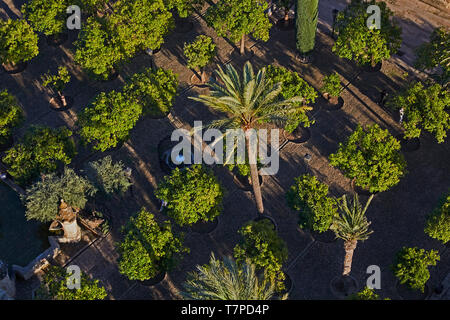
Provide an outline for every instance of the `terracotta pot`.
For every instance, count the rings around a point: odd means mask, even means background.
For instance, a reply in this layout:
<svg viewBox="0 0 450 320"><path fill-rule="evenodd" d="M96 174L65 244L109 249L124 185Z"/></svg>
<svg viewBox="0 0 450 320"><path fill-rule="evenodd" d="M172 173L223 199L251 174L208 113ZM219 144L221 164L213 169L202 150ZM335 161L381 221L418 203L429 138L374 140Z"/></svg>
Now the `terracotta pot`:
<svg viewBox="0 0 450 320"><path fill-rule="evenodd" d="M202 234L208 234L215 230L217 228L219 220L217 216L214 220L210 221L200 221L192 225L191 226L192 231Z"/></svg>

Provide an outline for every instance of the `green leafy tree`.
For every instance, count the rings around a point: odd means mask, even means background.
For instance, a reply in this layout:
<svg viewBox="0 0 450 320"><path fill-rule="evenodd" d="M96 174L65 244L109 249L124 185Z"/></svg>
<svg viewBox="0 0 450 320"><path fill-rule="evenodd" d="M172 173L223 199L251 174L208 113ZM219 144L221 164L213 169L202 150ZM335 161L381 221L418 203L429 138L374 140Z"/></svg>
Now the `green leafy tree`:
<svg viewBox="0 0 450 320"><path fill-rule="evenodd" d="M368 208L373 198L372 194L363 209L360 203L357 194L355 193L352 201L349 206L345 194L342 198L339 204L339 215L334 216L334 219L331 228L335 233L336 237L344 240L344 248L345 252L344 267L342 275L347 276L350 274L351 270L354 250L356 250L357 242L367 240L369 236L373 231L369 230L370 223L367 219L365 215Z"/></svg>
<svg viewBox="0 0 450 320"><path fill-rule="evenodd" d="M84 141L94 143L93 149L104 151L115 146L119 143L123 142L128 138L130 130L134 127L142 112L142 106L134 100L119 92L112 91L108 93L103 92L98 95L89 107L85 108L79 117L80 135Z"/></svg>
<svg viewBox="0 0 450 320"><path fill-rule="evenodd" d="M66 167L62 175L58 175L54 173L42 176L40 180L36 182L26 189L26 193L23 199L26 207L26 216L27 220L33 219L42 222L49 222L54 220L58 216L60 200L64 200L70 207L78 209L83 209L88 201L88 196L93 196L96 190L88 180L76 174L74 170Z"/></svg>
<svg viewBox="0 0 450 320"><path fill-rule="evenodd" d="M160 68L156 70L149 68L144 71L145 72L134 74L131 78L128 83L124 88L124 94L137 100L137 102L142 106L144 115L159 116L165 115L170 111L177 93L178 85L178 75L174 74L172 70L167 70Z"/></svg>
<svg viewBox="0 0 450 320"><path fill-rule="evenodd" d="M180 293L184 299L191 300L268 300L274 295L274 283L264 277L258 277L255 266L249 262L245 262L238 264L230 257L225 257L223 261L217 260L212 252L209 264L203 266L197 265L195 272L188 273L186 282L183 285L185 290Z"/></svg>
<svg viewBox="0 0 450 320"><path fill-rule="evenodd" d="M106 80L113 71L115 66L120 62L124 60L124 54L118 47L117 40L112 32L108 28L106 18L101 19L96 17L89 17L83 27L80 33L79 38L75 43L76 50L74 57L75 62L95 77Z"/></svg>
<svg viewBox="0 0 450 320"><path fill-rule="evenodd" d="M287 132L291 133L301 124L306 127L308 127L315 122L310 120L306 113L307 110L313 109L307 105L314 103L318 95L316 90L300 77L298 73L289 70L283 67L270 65L266 67L266 76L268 80L269 86L273 86L281 82L282 88L279 97L280 100L285 99L290 99L294 97L301 97L303 100L296 105L300 107L303 106L303 108L292 114L286 122L284 128Z"/></svg>
<svg viewBox="0 0 450 320"><path fill-rule="evenodd" d="M450 76L450 33L443 28L436 28L430 36L430 41L423 44L416 49L417 58L415 62L415 67L421 70L432 69L439 66L442 70L437 80L443 85L449 84Z"/></svg>
<svg viewBox="0 0 450 320"><path fill-rule="evenodd" d="M378 192L385 191L397 184L402 176L406 173L406 163L400 151L400 142L390 135L389 130L383 130L376 123L365 130L360 126L353 132L345 143L340 143L337 152L329 156L330 164L341 169L348 178L355 179L355 184L372 192Z"/></svg>
<svg viewBox="0 0 450 320"><path fill-rule="evenodd" d="M392 108L397 109L403 108L405 119L403 125L405 129L404 136L409 139L420 137L422 129L434 134L439 144L444 141L450 128L450 91L436 83L426 87L422 82L415 82L407 90L391 99L388 103Z"/></svg>
<svg viewBox="0 0 450 320"><path fill-rule="evenodd" d="M149 48L154 50L160 47L164 41L164 38L173 27L173 22L172 15L168 10L163 0L119 0L114 5L114 12L107 17L108 29L114 36L114 41L120 46L116 49L123 51L124 58L128 59L134 56L137 51Z"/></svg>
<svg viewBox="0 0 450 320"><path fill-rule="evenodd" d="M49 72L43 75L41 79L42 81L42 85L49 88L56 93L64 106L68 105L67 104L65 96L64 97L63 92L66 86L70 81L71 77L66 67L58 67L58 72L55 76Z"/></svg>
<svg viewBox="0 0 450 320"><path fill-rule="evenodd" d="M188 61L188 67L194 69L199 72L201 72L201 81L205 83L206 77L204 70L205 66L212 61L216 54L216 46L213 41L211 37L204 35L198 35L193 42L189 43L185 43L183 48L184 54Z"/></svg>
<svg viewBox="0 0 450 320"><path fill-rule="evenodd" d="M16 127L21 124L24 118L23 111L18 102L16 98L12 95L6 90L0 91L0 145L6 143L12 134L12 130Z"/></svg>
<svg viewBox="0 0 450 320"><path fill-rule="evenodd" d="M55 171L60 164L70 164L71 160L75 154L75 145L71 138L72 132L66 128L52 129L54 128L34 126L30 128L21 141L8 150L3 158L3 162L9 166L8 172L19 184L27 184L42 173L49 173Z"/></svg>
<svg viewBox="0 0 450 320"><path fill-rule="evenodd" d="M69 289L67 284L70 279L71 274L66 272L64 268L57 266L52 266L44 273L41 285L36 293L36 299L41 300L103 300L107 295L105 288L101 286L99 280L90 279L84 272L81 273L80 284L80 289Z"/></svg>
<svg viewBox="0 0 450 320"><path fill-rule="evenodd" d="M21 10L26 20L28 20L33 27L33 29L48 36L62 33L65 28L66 22L66 10L69 5L66 0L31 0L31 1L23 5Z"/></svg>
<svg viewBox="0 0 450 320"><path fill-rule="evenodd" d="M385 2L377 2L374 0L367 1L357 0L352 0L346 9L338 14L336 20L336 26L338 33L338 37L332 49L339 57L355 61L358 65L369 65L374 66L379 62L383 60L389 59L391 55L396 53L400 47L401 43L401 28L391 20L393 13L387 6ZM370 28L366 25L370 14L366 11L369 5L376 5L381 9L380 25L380 29Z"/></svg>
<svg viewBox="0 0 450 320"><path fill-rule="evenodd" d="M358 292L354 294L349 297L350 300L382 300L379 295L375 293L375 290L370 288L366 286L365 288ZM383 300L389 300L391 299L387 298Z"/></svg>
<svg viewBox="0 0 450 320"><path fill-rule="evenodd" d="M106 194L110 195L118 192L125 193L129 188L132 184L129 179L124 167L123 161L113 162L111 156L107 156L99 160L88 163L87 174L90 179L100 190Z"/></svg>
<svg viewBox="0 0 450 320"><path fill-rule="evenodd" d="M240 41L240 53L245 55L245 39L246 35L252 35L254 38L265 41L269 40L269 31L272 25L264 11L267 9L267 2L263 0L220 0L217 4L209 8L206 15L206 20L209 25L214 28L218 35L223 37L228 36L234 42Z"/></svg>
<svg viewBox="0 0 450 320"><path fill-rule="evenodd" d="M172 10L176 9L176 11L181 18L185 18L192 14L195 10L200 10L203 6L205 4L205 0L165 0L165 3L168 10Z"/></svg>
<svg viewBox="0 0 450 320"><path fill-rule="evenodd" d="M169 177L167 175L159 185L155 193L156 197L167 202L166 211L168 216L174 219L175 222L180 225L190 225L199 221L211 221L222 212L223 189L215 176L209 171L200 165L195 165L184 170L174 169Z"/></svg>
<svg viewBox="0 0 450 320"><path fill-rule="evenodd" d="M0 20L0 63L5 64L15 64L31 60L33 58L38 55L39 51L38 46L38 36L34 32L31 26L24 20L15 20L9 19L7 20Z"/></svg>
<svg viewBox="0 0 450 320"><path fill-rule="evenodd" d="M248 61L244 66L242 74L240 76L232 65L227 65L225 71L219 66L216 75L224 85L214 82L207 84L210 88L210 95L202 95L190 98L227 115L225 119L217 120L210 123L209 127L236 129L242 129L244 133L247 149L249 150L250 137L251 129L257 129L258 125L263 122L274 122L284 124L295 115L308 110L303 106L298 106L304 99L298 96L287 99L280 99L280 94L282 90L282 83L277 83L274 85L270 85L266 73L266 69L262 68L255 74L251 65ZM250 166L252 186L258 211L260 213L264 212L261 190L259 182L256 155L249 152L249 158L255 161L249 161Z"/></svg>
<svg viewBox="0 0 450 320"><path fill-rule="evenodd" d="M281 266L287 261L288 255L288 250L286 244L277 234L271 222L266 218L256 222L252 221L243 226L239 232L243 237L243 241L234 247L234 257L239 264L248 261L255 265L257 271L264 271L267 279L275 284L275 290L279 292L285 288L284 284L285 276Z"/></svg>
<svg viewBox="0 0 450 320"><path fill-rule="evenodd" d="M128 223L123 229L125 236L124 240L118 244L118 249L120 254L119 263L119 271L131 280L138 280L142 281L150 279L162 272L167 271L174 267L177 261L177 255L186 252L190 252L188 248L183 247L182 241L182 237L175 236L172 232L170 222L165 222L161 225L156 222L154 215L148 212L144 208L135 216L131 217Z"/></svg>
<svg viewBox="0 0 450 320"><path fill-rule="evenodd" d="M328 75L323 78L323 85L321 89L322 93L323 93L329 96L337 98L341 95L342 87L339 75L337 72L335 72Z"/></svg>
<svg viewBox="0 0 450 320"><path fill-rule="evenodd" d="M424 293L425 284L430 277L429 266L435 266L440 259L438 251L433 250L427 251L416 247L412 248L403 247L397 254L395 262L392 268L395 275L399 280L401 284L404 284L413 290L419 290Z"/></svg>
<svg viewBox="0 0 450 320"><path fill-rule="evenodd" d="M314 49L318 18L318 6L319 0L297 0L296 18L296 46L300 53L304 55L310 52Z"/></svg>
<svg viewBox="0 0 450 320"><path fill-rule="evenodd" d="M440 241L445 244L450 240L450 192L441 202L438 208L435 209L432 214L428 217L425 228L424 232L431 237Z"/></svg>
<svg viewBox="0 0 450 320"><path fill-rule="evenodd" d="M325 184L317 180L315 176L307 175L303 175L295 179L295 183L291 186L286 195L287 202L290 208L299 212L300 227L319 232L324 232L328 230L333 221L333 217L337 214L337 204L335 199L328 196L328 186Z"/></svg>

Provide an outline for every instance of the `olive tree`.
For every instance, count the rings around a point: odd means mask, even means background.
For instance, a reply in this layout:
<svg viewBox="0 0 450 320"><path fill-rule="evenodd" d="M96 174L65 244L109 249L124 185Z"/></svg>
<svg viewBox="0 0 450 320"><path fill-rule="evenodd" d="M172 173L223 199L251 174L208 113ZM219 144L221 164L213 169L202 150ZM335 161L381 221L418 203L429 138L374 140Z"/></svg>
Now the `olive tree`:
<svg viewBox="0 0 450 320"><path fill-rule="evenodd" d="M212 60L216 54L216 46L213 41L211 37L204 35L198 35L193 42L189 43L185 43L183 48L184 54L188 61L188 67L193 69L200 73L200 79L202 83L206 82L206 75L204 69Z"/></svg>

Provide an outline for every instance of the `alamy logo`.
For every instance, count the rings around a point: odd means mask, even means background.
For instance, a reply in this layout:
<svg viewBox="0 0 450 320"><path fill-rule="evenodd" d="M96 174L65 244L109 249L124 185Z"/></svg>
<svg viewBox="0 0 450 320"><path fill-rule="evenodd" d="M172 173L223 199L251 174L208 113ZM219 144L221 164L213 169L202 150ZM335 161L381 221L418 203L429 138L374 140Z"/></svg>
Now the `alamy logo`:
<svg viewBox="0 0 450 320"><path fill-rule="evenodd" d="M366 12L371 15L367 18L366 23L367 27L370 29L380 29L381 27L381 10L379 6L377 5L371 5L367 8Z"/></svg>
<svg viewBox="0 0 450 320"><path fill-rule="evenodd" d="M68 289L72 290L75 289L81 289L81 270L79 266L75 265L71 265L67 267L66 272L68 275L66 284Z"/></svg>
<svg viewBox="0 0 450 320"><path fill-rule="evenodd" d="M381 274L380 267L376 265L371 265L367 267L366 273L371 274L367 279L366 282L366 286L371 289L381 289Z"/></svg>
<svg viewBox="0 0 450 320"><path fill-rule="evenodd" d="M263 129L249 129L245 131L241 129L229 129L224 133L217 129L209 128L203 131L202 121L195 121L193 131L189 131L185 129L178 129L173 132L171 136L171 141L180 141L177 145L172 148L171 155L171 161L176 164L205 164L209 165L216 164L245 164L243 163L263 165L260 171L260 175L275 175L279 169L279 129L273 129L269 130ZM270 145L267 141L270 132ZM192 145L194 151L192 154Z"/></svg>
<svg viewBox="0 0 450 320"><path fill-rule="evenodd" d="M68 30L80 30L81 28L81 10L79 6L75 5L72 5L67 8L66 12L70 15L67 19L66 24Z"/></svg>

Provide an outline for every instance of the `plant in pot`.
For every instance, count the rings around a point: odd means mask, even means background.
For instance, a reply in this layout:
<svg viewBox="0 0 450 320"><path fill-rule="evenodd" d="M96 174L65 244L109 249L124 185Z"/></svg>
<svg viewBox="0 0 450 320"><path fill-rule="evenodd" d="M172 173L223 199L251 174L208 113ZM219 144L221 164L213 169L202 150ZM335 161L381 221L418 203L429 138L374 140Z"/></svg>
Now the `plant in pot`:
<svg viewBox="0 0 450 320"><path fill-rule="evenodd" d="M208 8L205 18L209 26L213 28L219 36L229 38L234 42L240 41L240 54L245 56L245 42L246 36L252 35L255 39L265 41L269 40L269 31L272 26L265 11L268 5L266 1L256 0L221 0L214 5Z"/></svg>
<svg viewBox="0 0 450 320"><path fill-rule="evenodd" d="M403 138L407 141L419 138L423 130L427 131L435 136L438 143L443 143L450 128L450 91L439 84L435 83L429 85L425 85L421 82L415 82L404 91L388 101L386 105L395 110L403 109L405 119L402 123L404 130ZM406 146L408 150L412 150L407 144Z"/></svg>
<svg viewBox="0 0 450 320"><path fill-rule="evenodd" d="M69 270L59 266L52 266L54 265L48 267L42 277L42 282L40 286L36 291L36 295L33 299L42 300L102 300L106 298L107 293L104 287L100 284L99 280L92 279L86 274L83 271L80 276L79 282L75 282ZM70 289L68 284L74 285L76 289ZM79 289L75 286L79 285Z"/></svg>
<svg viewBox="0 0 450 320"><path fill-rule="evenodd" d="M337 203L334 198L328 196L328 186L325 184L318 181L316 177L306 174L295 179L295 183L291 186L286 195L288 206L299 213L299 222L300 228L309 230L320 234L328 231L337 213Z"/></svg>
<svg viewBox="0 0 450 320"><path fill-rule="evenodd" d="M155 69L148 68L143 72L134 74L127 82L123 90L124 94L131 99L135 99L142 107L144 115L153 118L160 118L165 116L170 112L177 94L179 85L178 76L172 70L160 68Z"/></svg>
<svg viewBox="0 0 450 320"><path fill-rule="evenodd" d="M291 0L279 0L278 3L281 8L283 8L283 12L284 14L283 18L278 20L277 22L277 26L282 30L287 30L293 27L293 23L291 18L290 20L289 12L290 10Z"/></svg>
<svg viewBox="0 0 450 320"><path fill-rule="evenodd" d="M307 105L314 103L318 95L316 90L300 77L298 73L279 66L270 65L266 67L266 74L268 85L273 86L278 83L280 83L282 88L277 98L281 100L289 99L300 96L301 100L294 104L293 108L285 109L281 109L282 116L284 127L284 134L287 139L293 142L306 142L311 135L309 129L310 125L314 123L314 120L310 120L306 112L312 110L312 107Z"/></svg>
<svg viewBox="0 0 450 320"><path fill-rule="evenodd" d="M169 221L160 224L154 219L156 218L143 207L136 215L131 217L128 222L122 229L124 238L117 246L120 255L118 262L119 272L127 277L128 279L141 281L145 285L153 285L163 280L166 272L171 270L177 263L181 254L189 252L189 248L183 247L183 235L177 236L172 233L171 225Z"/></svg>
<svg viewBox="0 0 450 320"><path fill-rule="evenodd" d="M17 73L23 71L26 66L26 62L37 56L39 52L38 43L38 36L34 32L31 26L24 20L15 20L10 19L6 20L0 20L0 62L7 73Z"/></svg>
<svg viewBox="0 0 450 320"><path fill-rule="evenodd" d="M315 41L317 28L318 18L318 8L319 0L296 0L296 47L299 54L298 58L300 62L306 64L312 62L312 53L314 49L315 45Z"/></svg>
<svg viewBox="0 0 450 320"><path fill-rule="evenodd" d="M425 291L426 283L430 277L429 266L435 266L440 259L438 251L434 250L427 251L416 247L411 248L403 247L397 254L394 264L391 266L395 276L397 277L400 285L404 285L407 289L421 292L423 294L427 294ZM403 290L402 286L397 286L397 290L399 290L399 294L405 298L410 299L411 292Z"/></svg>
<svg viewBox="0 0 450 320"><path fill-rule="evenodd" d="M67 18L66 10L70 4L65 0L32 0L22 6L21 11L26 19L32 26L35 31L43 33L47 38L49 44L54 45L61 45L67 38L67 33L63 33L66 26L66 16Z"/></svg>
<svg viewBox="0 0 450 320"><path fill-rule="evenodd" d="M6 151L6 155L3 157L3 161L8 167L8 172L18 184L27 185L40 175L50 173L55 171L63 164L70 164L72 159L76 153L75 144L72 138L72 132L64 127L57 129L40 126L33 126L28 129L23 138L10 149Z"/></svg>
<svg viewBox="0 0 450 320"><path fill-rule="evenodd" d="M96 161L89 162L86 169L87 176L94 185L106 195L110 196L124 194L132 185L132 183L122 161L113 162L112 157L108 155Z"/></svg>
<svg viewBox="0 0 450 320"><path fill-rule="evenodd" d="M86 205L89 196L93 196L97 190L88 180L76 174L74 170L66 167L62 175L58 175L54 173L43 175L40 180L36 182L26 189L26 193L23 197L26 210L25 215L28 220L36 220L44 223L53 221L51 228L53 230L62 229L64 232L64 237L59 241L70 242L75 242L81 240L81 233L80 228L77 223L78 214Z"/></svg>
<svg viewBox="0 0 450 320"><path fill-rule="evenodd" d="M280 294L286 289L285 284L286 276L282 269L283 264L288 260L288 250L286 244L277 234L272 223L266 219L256 221L251 221L244 225L239 231L243 238L241 242L234 247L234 257L238 264L248 261L256 266L256 272L264 272L267 279L275 284L275 291Z"/></svg>
<svg viewBox="0 0 450 320"><path fill-rule="evenodd" d="M356 288L356 281L352 278L350 276L354 252L357 246L358 241L365 241L373 231L369 230L370 223L365 216L367 210L373 198L372 194L363 208L358 198L358 195L355 193L352 201L348 204L346 195L342 196L342 200L338 202L339 210L339 214L334 216L332 224L330 228L335 232L336 237L344 240L344 246L345 254L343 271L341 276L333 279L331 284L332 288L336 295L341 296L349 296Z"/></svg>
<svg viewBox="0 0 450 320"><path fill-rule="evenodd" d="M321 89L321 93L322 92L325 99L327 100L330 105L336 106L339 104L339 100L342 89L342 87L339 75L337 72L335 72L329 75L328 75L323 78L323 85Z"/></svg>
<svg viewBox="0 0 450 320"><path fill-rule="evenodd" d="M9 94L7 89L0 91L0 148L9 147L11 146L13 141L12 136L13 129L19 126L23 121L24 117L24 113L17 100L13 95Z"/></svg>
<svg viewBox="0 0 450 320"><path fill-rule="evenodd" d="M255 265L248 261L238 263L230 257L226 257L221 261L216 259L213 253L211 253L210 263L202 266L198 265L195 272L188 273L186 281L183 285L184 289L180 294L185 300L270 300L274 294L274 283L266 275L258 276Z"/></svg>
<svg viewBox="0 0 450 320"><path fill-rule="evenodd" d="M435 239L441 241L444 245L450 241L450 192L448 194L444 196L439 205L427 218L426 224L424 230L426 234Z"/></svg>
<svg viewBox="0 0 450 320"><path fill-rule="evenodd" d="M385 2L378 2L375 0L366 1L352 0L345 10L338 13L336 20L336 28L338 33L338 37L332 49L339 57L355 61L358 65L367 67L369 71L378 71L381 67L381 62L388 59L397 52L401 44L401 29L392 19L393 12L388 7ZM369 5L375 5L379 7L381 16L379 30L375 27L368 27L368 23L371 13L366 12Z"/></svg>
<svg viewBox="0 0 450 320"><path fill-rule="evenodd" d="M389 134L388 130L383 130L376 123L364 129L360 126L352 133L345 143L339 143L339 147L337 151L329 156L330 164L342 170L345 176L352 179L352 185L356 191L363 194L380 192L385 191L398 184L400 180L406 173L406 162L403 156L400 152L400 142Z"/></svg>
<svg viewBox="0 0 450 320"><path fill-rule="evenodd" d="M430 41L424 43L416 49L417 58L414 65L417 69L425 71L429 69L432 73L431 77L435 79L439 83L444 86L446 86L450 80L450 32L448 32L443 28L436 28L430 36Z"/></svg>
<svg viewBox="0 0 450 320"><path fill-rule="evenodd" d="M165 213L171 218L180 226L188 225L192 225L198 222L202 223L218 221L216 219L222 211L223 189L215 176L208 170L200 165L193 165L192 167L181 170L175 167L170 176L166 176L160 184L155 192L155 196L166 203L165 209Z"/></svg>
<svg viewBox="0 0 450 320"><path fill-rule="evenodd" d="M142 107L134 98L122 93L114 91L106 93L103 92L96 96L93 102L79 114L78 123L80 127L80 136L85 143L94 143L93 149L104 151L119 145L128 139L130 130L134 127L142 112Z"/></svg>
<svg viewBox="0 0 450 320"><path fill-rule="evenodd" d="M191 83L195 83L197 79L202 85L207 81L207 76L205 71L205 67L212 61L216 54L216 46L213 41L211 37L204 35L198 35L193 42L189 43L185 43L183 48L184 54L187 59L188 63L188 67L195 70L196 75L191 78Z"/></svg>
<svg viewBox="0 0 450 320"><path fill-rule="evenodd" d="M57 94L57 98L51 98L50 102L54 108L59 109L65 109L69 107L73 103L73 99L64 95L63 92L66 86L70 81L71 77L66 67L58 67L58 72L55 76L49 72L41 77L42 83L43 86L48 88Z"/></svg>

